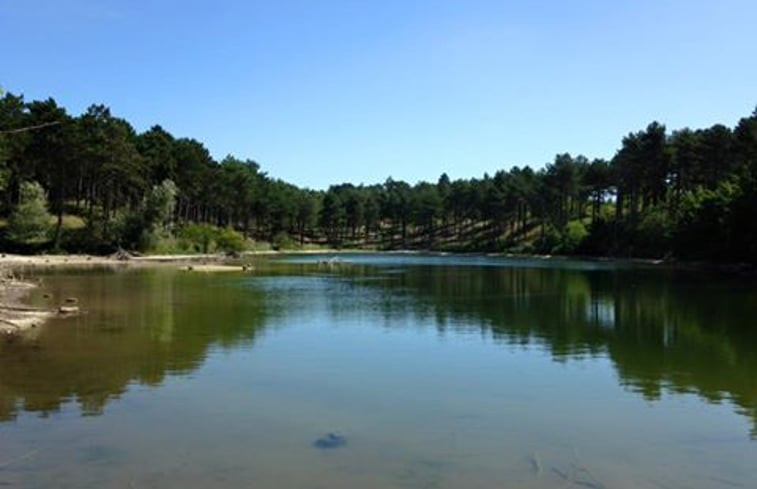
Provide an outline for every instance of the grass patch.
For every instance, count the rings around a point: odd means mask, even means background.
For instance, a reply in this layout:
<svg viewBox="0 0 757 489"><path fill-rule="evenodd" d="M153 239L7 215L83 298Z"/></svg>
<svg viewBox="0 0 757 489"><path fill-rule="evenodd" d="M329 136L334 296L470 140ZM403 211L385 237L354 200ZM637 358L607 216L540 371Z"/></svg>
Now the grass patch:
<svg viewBox="0 0 757 489"><path fill-rule="evenodd" d="M62 221L62 229L72 230L81 229L86 227L86 221L78 215L64 215ZM53 225L57 224L57 217L52 220Z"/></svg>

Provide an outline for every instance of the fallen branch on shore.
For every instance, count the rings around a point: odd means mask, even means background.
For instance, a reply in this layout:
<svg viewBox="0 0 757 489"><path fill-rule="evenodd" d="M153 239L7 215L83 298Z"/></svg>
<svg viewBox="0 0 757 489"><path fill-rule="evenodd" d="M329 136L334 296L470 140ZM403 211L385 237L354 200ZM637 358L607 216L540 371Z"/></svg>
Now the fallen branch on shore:
<svg viewBox="0 0 757 489"><path fill-rule="evenodd" d="M0 323L7 325L16 329L16 330L20 330L21 328L19 325L12 321L6 319L0 318Z"/></svg>

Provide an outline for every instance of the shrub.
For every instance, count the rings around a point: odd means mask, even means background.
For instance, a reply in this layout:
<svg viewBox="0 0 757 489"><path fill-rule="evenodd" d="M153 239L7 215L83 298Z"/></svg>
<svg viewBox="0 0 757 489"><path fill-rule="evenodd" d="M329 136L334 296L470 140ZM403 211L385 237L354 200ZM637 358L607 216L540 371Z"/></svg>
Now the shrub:
<svg viewBox="0 0 757 489"><path fill-rule="evenodd" d="M534 245L537 253L552 253L558 251L562 239L561 235L553 225L547 224L543 234L536 241Z"/></svg>
<svg viewBox="0 0 757 489"><path fill-rule="evenodd" d="M191 224L182 228L179 233L180 240L185 247L198 252L207 253L211 251L211 248L215 241L218 231L216 227L206 224Z"/></svg>
<svg viewBox="0 0 757 489"><path fill-rule="evenodd" d="M672 236L675 225L669 217L670 213L665 209L661 207L656 207L645 212L639 224L635 234L634 247L634 254L638 256L662 256L671 249Z"/></svg>
<svg viewBox="0 0 757 489"><path fill-rule="evenodd" d="M150 232L145 226L144 213L137 211L126 211L118 214L112 223L112 234L115 238L116 244L120 247L132 250L136 249L145 250L149 245L150 238L144 235Z"/></svg>
<svg viewBox="0 0 757 489"><path fill-rule="evenodd" d="M282 231L273 236L271 240L271 245L274 250L279 250L296 249L297 245L288 233Z"/></svg>
<svg viewBox="0 0 757 489"><path fill-rule="evenodd" d="M583 223L579 221L572 221L567 224L563 232L560 247L560 252L570 254L575 252L589 233Z"/></svg>
<svg viewBox="0 0 757 489"><path fill-rule="evenodd" d="M226 229L219 230L216 239L217 248L228 253L234 253L243 251L245 248L245 239L243 235L231 228L224 228Z"/></svg>
<svg viewBox="0 0 757 489"><path fill-rule="evenodd" d="M42 243L49 240L51 216L47 209L47 201L44 190L39 183L31 181L22 183L20 189L20 198L19 203L9 218L8 227L8 238L15 243L30 245Z"/></svg>

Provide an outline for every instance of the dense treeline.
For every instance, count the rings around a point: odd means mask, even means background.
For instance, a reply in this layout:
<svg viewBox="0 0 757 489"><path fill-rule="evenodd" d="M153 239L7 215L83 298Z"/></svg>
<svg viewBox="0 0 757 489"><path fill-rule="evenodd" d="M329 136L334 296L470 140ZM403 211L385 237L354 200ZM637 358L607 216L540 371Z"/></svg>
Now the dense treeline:
<svg viewBox="0 0 757 489"><path fill-rule="evenodd" d="M199 140L175 137L158 125L140 134L125 120L114 116L106 106L94 105L78 116L72 116L52 99L27 102L20 96L5 94L0 101L0 212L9 219L2 239L5 248L104 251L117 248L156 249L168 241L179 247L239 249L249 239L272 242L277 248L315 243L333 246L362 246L384 249L410 248L467 251L499 251L629 256L674 257L720 261L757 261L757 111L739 121L733 129L720 125L694 130L687 128L670 133L656 121L643 130L626 135L611 161L561 154L540 170L516 167L479 178L451 180L443 173L435 183L419 182L414 185L390 178L380 185L338 184L325 191L306 190L268 176L256 162L228 156L217 162Z"/></svg>

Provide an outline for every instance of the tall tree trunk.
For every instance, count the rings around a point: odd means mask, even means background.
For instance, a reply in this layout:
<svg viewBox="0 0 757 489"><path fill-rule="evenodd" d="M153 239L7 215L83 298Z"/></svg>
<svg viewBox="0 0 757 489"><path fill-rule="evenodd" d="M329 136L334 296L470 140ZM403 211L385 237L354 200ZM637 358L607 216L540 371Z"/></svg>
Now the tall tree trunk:
<svg viewBox="0 0 757 489"><path fill-rule="evenodd" d="M60 246L62 226L65 196L63 186L58 191L56 207L57 215L57 220L54 234L53 249L58 250Z"/></svg>
<svg viewBox="0 0 757 489"><path fill-rule="evenodd" d="M625 192L620 188L617 189L616 200L615 217L616 223L623 219L623 208L625 197Z"/></svg>

